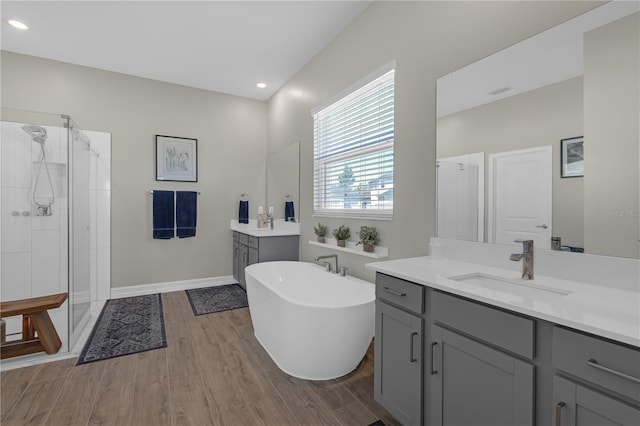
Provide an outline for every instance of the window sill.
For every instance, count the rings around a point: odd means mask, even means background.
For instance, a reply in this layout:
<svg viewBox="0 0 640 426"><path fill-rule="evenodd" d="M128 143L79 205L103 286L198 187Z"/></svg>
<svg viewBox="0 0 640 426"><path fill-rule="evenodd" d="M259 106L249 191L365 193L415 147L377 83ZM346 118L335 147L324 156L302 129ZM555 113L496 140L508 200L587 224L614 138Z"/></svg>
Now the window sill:
<svg viewBox="0 0 640 426"><path fill-rule="evenodd" d="M365 252L362 246L356 245L356 242L346 241L346 247L341 247L337 246L337 240L330 238L325 238L326 243L320 243L316 241L309 240L308 244L328 248L335 250L354 254L366 257L375 258L384 258L389 256L389 248L380 246L375 245L373 253Z"/></svg>

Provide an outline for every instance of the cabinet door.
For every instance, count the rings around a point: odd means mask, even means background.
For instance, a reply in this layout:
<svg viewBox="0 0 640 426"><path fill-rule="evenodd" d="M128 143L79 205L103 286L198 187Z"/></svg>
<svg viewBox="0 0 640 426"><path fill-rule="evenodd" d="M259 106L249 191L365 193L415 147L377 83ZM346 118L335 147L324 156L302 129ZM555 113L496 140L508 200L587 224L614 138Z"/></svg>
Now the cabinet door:
<svg viewBox="0 0 640 426"><path fill-rule="evenodd" d="M554 414L551 424L555 426L591 426L622 425L640 425L640 410L624 403L612 397L602 394L555 375L553 384L554 404Z"/></svg>
<svg viewBox="0 0 640 426"><path fill-rule="evenodd" d="M428 409L432 425L466 425L487 426L510 425L532 425L534 416L534 366L511 356L441 327L433 325L430 345L429 364L426 371L430 376L430 393Z"/></svg>
<svg viewBox="0 0 640 426"><path fill-rule="evenodd" d="M256 263L260 262L259 261L258 249L248 247L248 258L246 267L247 266Z"/></svg>
<svg viewBox="0 0 640 426"><path fill-rule="evenodd" d="M240 255L240 246L239 242L235 241L233 243L233 277L237 280L239 280L239 275Z"/></svg>
<svg viewBox="0 0 640 426"><path fill-rule="evenodd" d="M374 381L374 398L380 404L404 425L421 425L422 377L422 361L423 321L420 317L413 315L382 302L376 301L376 315Z"/></svg>
<svg viewBox="0 0 640 426"><path fill-rule="evenodd" d="M245 269L248 264L248 246L241 244L239 247L238 273L238 281L242 287L246 289L245 273Z"/></svg>

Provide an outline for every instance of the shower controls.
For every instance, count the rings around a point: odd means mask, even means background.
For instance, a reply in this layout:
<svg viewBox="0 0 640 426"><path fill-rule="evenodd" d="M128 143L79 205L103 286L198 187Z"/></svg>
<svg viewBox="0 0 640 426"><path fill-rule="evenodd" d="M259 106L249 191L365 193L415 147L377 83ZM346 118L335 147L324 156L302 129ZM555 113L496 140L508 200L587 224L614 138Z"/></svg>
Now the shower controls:
<svg viewBox="0 0 640 426"><path fill-rule="evenodd" d="M31 215L32 214L28 211L23 211L22 214L22 216L27 217Z"/></svg>
<svg viewBox="0 0 640 426"><path fill-rule="evenodd" d="M13 216L15 217L20 216L20 212L16 211L12 211L11 215L12 213L12 217Z"/></svg>
<svg viewBox="0 0 640 426"><path fill-rule="evenodd" d="M38 206L36 210L36 216L50 216L53 214L52 207L50 206Z"/></svg>

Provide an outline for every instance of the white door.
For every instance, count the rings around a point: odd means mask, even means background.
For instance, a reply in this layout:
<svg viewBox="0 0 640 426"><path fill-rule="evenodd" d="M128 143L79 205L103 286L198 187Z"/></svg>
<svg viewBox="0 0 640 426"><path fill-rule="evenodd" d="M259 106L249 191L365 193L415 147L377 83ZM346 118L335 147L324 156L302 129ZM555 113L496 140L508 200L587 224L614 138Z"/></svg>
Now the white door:
<svg viewBox="0 0 640 426"><path fill-rule="evenodd" d="M552 214L552 145L535 148L505 152L489 155L489 242L503 244L516 245L515 240L520 239L534 240L534 247L550 249L552 230L551 226Z"/></svg>

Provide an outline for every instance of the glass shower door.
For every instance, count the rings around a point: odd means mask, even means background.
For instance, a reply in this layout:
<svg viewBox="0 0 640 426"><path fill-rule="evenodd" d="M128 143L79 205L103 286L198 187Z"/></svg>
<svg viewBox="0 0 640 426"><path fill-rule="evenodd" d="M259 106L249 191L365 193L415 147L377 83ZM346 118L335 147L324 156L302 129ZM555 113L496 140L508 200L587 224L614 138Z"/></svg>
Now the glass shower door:
<svg viewBox="0 0 640 426"><path fill-rule="evenodd" d="M69 317L70 349L74 345L90 316L90 310L92 298L90 273L91 269L90 242L90 141L88 135L69 118L68 132L69 148L69 190L70 194L69 221L70 240L69 249Z"/></svg>

